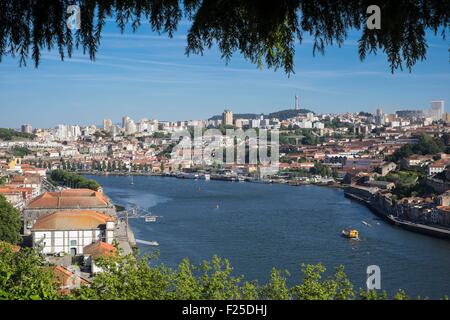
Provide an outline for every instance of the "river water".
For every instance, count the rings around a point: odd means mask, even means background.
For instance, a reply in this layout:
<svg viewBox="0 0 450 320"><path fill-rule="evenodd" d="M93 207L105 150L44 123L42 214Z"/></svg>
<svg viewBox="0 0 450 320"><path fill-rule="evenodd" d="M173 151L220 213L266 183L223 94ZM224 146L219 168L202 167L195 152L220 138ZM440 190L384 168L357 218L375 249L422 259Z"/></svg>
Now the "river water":
<svg viewBox="0 0 450 320"><path fill-rule="evenodd" d="M229 259L237 275L244 274L246 280L258 280L261 284L267 280L272 268L287 269L291 274L290 285L300 281L300 263L312 264L321 262L330 271L343 264L347 274L356 288L365 288L367 265L378 265L381 270L381 287L391 293L400 288L405 289L410 295L434 298L450 295L450 241L437 239L407 231L378 220L365 206L344 197L343 190L314 186L293 186L215 181L192 180L158 177L134 177L134 185L130 177L119 176L101 177L91 177L103 186L106 194L116 203L128 208L136 204L161 217L156 223L147 223L142 219L131 219L130 223L137 239L159 242L159 261L171 267L176 267L183 258L188 257L195 264L216 255ZM344 239L340 235L342 228L353 227L360 231L361 241ZM151 253L152 248L140 246L141 253ZM370 226L363 225L362 221L366 221Z"/></svg>

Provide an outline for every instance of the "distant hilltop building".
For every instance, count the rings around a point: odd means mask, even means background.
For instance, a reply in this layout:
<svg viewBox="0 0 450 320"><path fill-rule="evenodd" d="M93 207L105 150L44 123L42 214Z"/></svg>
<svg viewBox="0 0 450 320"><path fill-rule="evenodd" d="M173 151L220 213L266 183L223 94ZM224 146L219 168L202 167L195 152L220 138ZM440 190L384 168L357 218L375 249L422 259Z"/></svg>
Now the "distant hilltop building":
<svg viewBox="0 0 450 320"><path fill-rule="evenodd" d="M295 110L300 110L300 103L299 98L296 94L295 96Z"/></svg>
<svg viewBox="0 0 450 320"><path fill-rule="evenodd" d="M233 124L233 112L231 111L226 109L223 113L223 125L228 126L232 126Z"/></svg>
<svg viewBox="0 0 450 320"><path fill-rule="evenodd" d="M433 100L435 101L431 101L430 116L431 117L433 121L439 121L443 119L445 114L445 101L443 100Z"/></svg>
<svg viewBox="0 0 450 320"><path fill-rule="evenodd" d="M32 130L32 126L29 124L25 124L21 126L21 132L24 133L31 134L33 129Z"/></svg>

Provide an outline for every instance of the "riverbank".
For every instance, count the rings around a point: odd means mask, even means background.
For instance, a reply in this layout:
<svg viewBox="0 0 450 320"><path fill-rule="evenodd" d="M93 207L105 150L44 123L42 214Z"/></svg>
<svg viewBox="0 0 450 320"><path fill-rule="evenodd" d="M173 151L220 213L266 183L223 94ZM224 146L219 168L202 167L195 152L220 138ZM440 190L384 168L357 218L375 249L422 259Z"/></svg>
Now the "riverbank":
<svg viewBox="0 0 450 320"><path fill-rule="evenodd" d="M224 177L223 178L215 176L210 178L212 180L232 182L241 182L269 184L282 184L292 186L296 186L313 185L341 189L345 187L341 184L336 182L330 183L312 182L308 182L293 180L272 179L266 180L246 177L241 180ZM167 174L165 173L134 172L107 172L95 171L91 172L83 171L77 171L76 173L81 175L98 176L102 177L113 176L132 176L137 177L141 176L146 177L157 177L172 178L194 180L204 180L204 178L196 177L198 178L178 177L176 173Z"/></svg>
<svg viewBox="0 0 450 320"><path fill-rule="evenodd" d="M450 230L438 227L437 227L415 223L414 222L400 219L399 218L385 212L378 207L374 202L369 199L364 198L348 191L348 189L344 189L344 195L348 198L364 204L376 215L381 218L385 221L393 225L395 225L407 230L418 233L443 239L450 240Z"/></svg>
<svg viewBox="0 0 450 320"><path fill-rule="evenodd" d="M231 179L222 179L216 177L210 180L218 180L230 182L243 182L254 183L277 184L281 184L291 186L299 186L312 185L337 189L344 189L344 195L347 197L364 204L374 213L385 221L390 224L396 225L405 229L411 231L435 237L446 239L450 239L450 230L416 223L410 221L402 220L388 214L379 208L371 201L351 193L345 191L346 187L339 183L318 183L298 181L273 179L269 180L253 179L244 179L239 181ZM79 174L95 176L151 176L172 178L198 180L201 178L193 178L179 177L175 174L145 173L124 173L118 172L114 173L94 172L96 173L78 172Z"/></svg>

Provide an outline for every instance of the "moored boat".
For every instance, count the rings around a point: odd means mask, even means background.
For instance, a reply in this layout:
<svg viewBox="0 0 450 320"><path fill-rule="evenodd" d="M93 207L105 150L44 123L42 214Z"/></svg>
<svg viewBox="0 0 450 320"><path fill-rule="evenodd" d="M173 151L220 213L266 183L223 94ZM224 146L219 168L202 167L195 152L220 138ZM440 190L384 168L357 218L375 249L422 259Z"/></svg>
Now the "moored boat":
<svg viewBox="0 0 450 320"><path fill-rule="evenodd" d="M145 222L151 223L149 222L155 222L157 221L157 217L155 216L149 216L145 217Z"/></svg>

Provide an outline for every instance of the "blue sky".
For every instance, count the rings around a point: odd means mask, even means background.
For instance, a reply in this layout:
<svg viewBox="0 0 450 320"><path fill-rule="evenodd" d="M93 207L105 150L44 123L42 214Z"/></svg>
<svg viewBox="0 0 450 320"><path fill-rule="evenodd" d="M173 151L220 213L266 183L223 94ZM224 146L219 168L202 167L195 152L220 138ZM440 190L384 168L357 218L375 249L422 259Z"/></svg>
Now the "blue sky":
<svg viewBox="0 0 450 320"><path fill-rule="evenodd" d="M122 35L113 22L109 22L105 28L96 61L92 62L78 51L72 59L61 62L56 50L43 53L39 68L35 69L31 59L26 67L19 68L17 59L5 57L0 65L0 127L16 128L25 123L30 123L35 127L52 127L60 123L81 124L100 124L103 118L109 118L118 123L123 115L129 115L137 120L143 117L162 120L205 119L228 108L237 113L264 113L293 107L295 93L300 96L302 106L320 113L335 113L365 111L374 112L376 108L381 107L388 112L400 109L427 109L432 99L450 100L450 67L448 55L448 43L438 36L430 34L427 60L417 64L411 73L398 71L392 75L384 54L368 57L363 63L359 60L357 42L360 34L352 33L342 48L334 47L327 48L326 55L313 57L311 41L306 38L303 44L296 49L295 73L289 77L281 70L260 70L236 53L228 65L220 57L220 53L214 48L201 56L192 55L188 57L184 55L188 24L182 23L173 39L151 32L149 24L143 24L136 34L129 31Z"/></svg>

